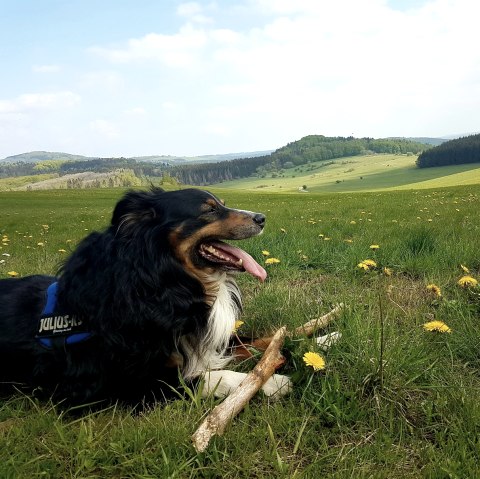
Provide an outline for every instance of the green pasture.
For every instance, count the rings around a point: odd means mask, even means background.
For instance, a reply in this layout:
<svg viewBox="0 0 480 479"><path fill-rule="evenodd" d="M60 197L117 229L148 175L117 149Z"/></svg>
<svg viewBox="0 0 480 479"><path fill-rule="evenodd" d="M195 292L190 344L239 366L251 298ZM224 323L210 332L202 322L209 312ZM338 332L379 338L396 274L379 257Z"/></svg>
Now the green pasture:
<svg viewBox="0 0 480 479"><path fill-rule="evenodd" d="M324 353L309 338L297 337L288 339L285 346L286 365L281 372L291 376L296 386L290 396L274 402L258 394L222 436L214 439L205 453L196 455L189 438L217 400L201 400L194 390L186 400L173 401L136 415L119 405L78 417L20 394L0 400L0 478L321 478L480 478L480 292L478 285L464 288L457 283L468 267L470 275L480 281L480 185L464 186L417 190L344 193L273 193L262 187L251 191L213 189L232 207L264 212L268 218L264 234L242 244L261 264L271 257L280 261L266 266L269 276L263 285L245 274L237 277L244 295L243 335L260 335L286 324L290 329L327 312L338 302L346 303L345 312L323 332L341 331L342 340ZM0 193L0 278L14 272L22 276L34 273L54 273L63 259L83 236L108 224L112 208L123 191L104 189ZM327 368L314 372L301 358L309 350L323 355ZM452 332L426 331L423 325L434 320L444 322ZM366 272L357 265L368 258L378 265ZM243 370L252 369L254 360L234 366ZM426 288L432 283L440 288L441 297ZM353 164L337 165L337 170L357 167ZM313 182L298 180L313 191ZM427 169L422 181L429 181ZM413 161L409 156L397 161Z"/></svg>
<svg viewBox="0 0 480 479"><path fill-rule="evenodd" d="M306 164L299 167L283 170L281 176L268 175L264 178L249 178L221 183L218 187L271 192L294 192L306 185L309 192L338 192L371 191L389 189L417 189L445 187L466 184L480 184L480 167L475 164L471 164L436 167L420 169L415 166L416 156L398 155L389 154L348 157L338 159L331 161Z"/></svg>

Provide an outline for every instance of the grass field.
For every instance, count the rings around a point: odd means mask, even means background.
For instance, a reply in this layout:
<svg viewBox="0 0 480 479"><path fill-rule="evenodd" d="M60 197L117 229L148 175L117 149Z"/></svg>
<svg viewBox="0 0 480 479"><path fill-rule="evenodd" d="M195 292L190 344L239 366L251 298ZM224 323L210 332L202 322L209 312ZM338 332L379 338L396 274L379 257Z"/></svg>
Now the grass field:
<svg viewBox="0 0 480 479"><path fill-rule="evenodd" d="M283 176L260 178L249 178L222 183L216 186L244 190L258 190L272 192L293 192L306 185L309 192L339 192L370 191L394 189L416 189L445 187L466 184L480 184L480 166L472 164L437 167L420 169L415 166L416 156L396 155L373 155L365 156L347 157L328 162L320 162L303 165L299 167L284 170Z"/></svg>
<svg viewBox="0 0 480 479"><path fill-rule="evenodd" d="M269 276L263 285L246 276L239 276L245 304L242 334L260 334L284 325L295 327L330 310L335 303L344 302L347 306L344 314L323 332L340 331L343 338L325 354L310 341L297 336L286 343L287 364L283 372L295 381L294 393L276 403L258 395L222 436L214 439L206 453L195 454L189 438L215 401L201 400L192 391L192 399L175 401L135 416L120 406L77 418L21 395L0 400L0 478L321 478L479 478L480 426L480 287L462 288L458 283L467 266L470 275L480 281L480 256L477 242L480 232L480 185L431 190L333 194L277 194L258 189L252 191L216 190L228 205L266 213L268 223L264 235L244 242L245 248L260 262L273 257L281 262L266 266ZM55 272L59 263L86 233L105 226L121 190L84 190L0 193L0 278L13 271L21 275ZM326 369L315 372L301 361L305 351L318 351L326 360ZM433 320L443 321L452 331L448 333L426 331L422 325ZM357 265L368 258L378 265L367 272ZM426 287L435 283L441 290L441 297ZM237 367L252 368L252 362Z"/></svg>

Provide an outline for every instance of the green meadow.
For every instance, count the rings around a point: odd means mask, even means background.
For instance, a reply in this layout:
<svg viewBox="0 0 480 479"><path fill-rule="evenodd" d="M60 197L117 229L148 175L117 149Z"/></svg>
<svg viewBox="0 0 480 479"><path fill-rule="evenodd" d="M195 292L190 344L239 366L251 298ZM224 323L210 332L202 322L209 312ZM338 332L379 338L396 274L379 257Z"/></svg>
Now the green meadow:
<svg viewBox="0 0 480 479"><path fill-rule="evenodd" d="M162 404L136 415L118 405L78 417L52 403L42 403L20 393L0 400L0 478L321 478L480 478L480 323L480 274L480 185L474 184L445 188L435 168L422 170L416 180L421 189L365 192L354 189L374 190L395 174L391 187L411 184L411 157L376 158L391 165L363 175L355 159L301 172L294 178L267 178L238 183L238 189L212 188L229 206L264 212L268 218L264 234L241 243L261 264L274 257L278 262L265 265L269 276L263 285L247 275L237 276L245 301L240 334L258 336L285 325L292 329L331 310L334 305L343 301L346 309L321 334L339 331L343 337L327 351L320 350L313 340L299 336L287 340L284 351L287 361L281 373L290 375L295 385L292 395L274 402L258 394L221 437L214 438L206 452L196 455L189 437L218 400L201 400L197 391L189 391L189 398ZM54 274L65 257L87 233L106 226L121 189L0 193L0 277L41 273ZM317 352L325 359L325 369L316 372L302 360L304 352ZM443 179L453 174L473 178L480 169L442 166ZM233 366L246 371L254 366L256 358ZM306 183L309 193L295 191ZM371 259L371 268L358 266Z"/></svg>
<svg viewBox="0 0 480 479"><path fill-rule="evenodd" d="M331 161L315 162L268 174L263 178L250 178L225 182L216 186L246 190L272 192L294 192L306 185L308 192L338 192L371 191L395 189L422 189L474 184L480 183L480 167L476 164L468 164L426 168L420 169L415 166L416 156L412 155L370 155L339 158Z"/></svg>

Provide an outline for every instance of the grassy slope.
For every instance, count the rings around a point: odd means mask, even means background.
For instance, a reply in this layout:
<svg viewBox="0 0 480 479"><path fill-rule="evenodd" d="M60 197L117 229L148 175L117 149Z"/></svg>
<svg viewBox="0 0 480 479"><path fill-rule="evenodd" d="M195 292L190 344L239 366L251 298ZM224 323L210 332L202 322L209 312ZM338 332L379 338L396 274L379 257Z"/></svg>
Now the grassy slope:
<svg viewBox="0 0 480 479"><path fill-rule="evenodd" d="M415 167L416 156L376 155L336 159L333 164L323 166L322 162L316 163L314 168L310 165L305 165L297 169L286 169L283 178L250 178L223 183L216 185L223 188L246 189L259 189L267 191L284 192L296 191L305 184L310 192L320 192L372 191L391 188L432 188L444 186L453 186L457 184L475 184L480 183L480 167L472 164L420 169Z"/></svg>
<svg viewBox="0 0 480 479"><path fill-rule="evenodd" d="M288 341L286 348L288 363L285 371L296 379L294 394L276 403L257 396L223 436L215 439L205 454L194 454L189 437L214 402L210 400L177 401L136 416L119 407L76 419L21 395L0 402L0 478L58 477L83 478L117 477L134 478L245 478L338 477L415 478L480 477L478 454L480 446L480 371L479 290L465 291L457 285L463 263L480 280L478 248L480 185L432 191L334 194L270 194L219 190L229 205L267 213L267 229L262 236L244 242L245 248L261 262L263 249L280 259L280 264L268 266L269 278L263 286L247 276L239 276L245 304L243 333L264 332L283 324L294 327L329 310L333 303L344 301L349 309L327 331L340 330L344 338L325 355L327 370L314 374L302 364L302 354L317 347L309 340ZM13 269L23 275L40 272L53 273L65 254L57 250L72 248L85 234L108 223L112 207L122 191L114 190L0 193L0 234L10 239L0 250L6 263L0 266L0 278ZM357 263L371 257L381 266L392 268L393 276L358 270ZM433 318L446 322L453 329L451 334L426 333L421 324ZM442 287L442 300L430 295L425 288L431 281ZM381 245L377 253L369 250L372 243ZM252 362L239 367L252 368Z"/></svg>

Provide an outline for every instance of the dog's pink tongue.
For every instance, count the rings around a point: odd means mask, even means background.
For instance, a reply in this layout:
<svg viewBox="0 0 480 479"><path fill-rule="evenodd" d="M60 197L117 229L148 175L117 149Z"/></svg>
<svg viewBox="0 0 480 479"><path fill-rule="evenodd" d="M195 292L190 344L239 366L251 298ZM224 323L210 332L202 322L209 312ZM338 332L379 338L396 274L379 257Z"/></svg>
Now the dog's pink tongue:
<svg viewBox="0 0 480 479"><path fill-rule="evenodd" d="M222 243L213 243L214 247L227 253L243 261L243 268L249 273L253 276L259 278L262 282L267 278L267 273L264 268L257 263L252 256L243 250L230 244L225 243L221 242Z"/></svg>

